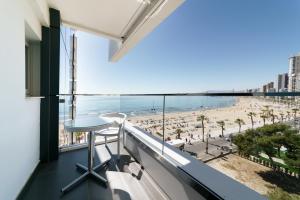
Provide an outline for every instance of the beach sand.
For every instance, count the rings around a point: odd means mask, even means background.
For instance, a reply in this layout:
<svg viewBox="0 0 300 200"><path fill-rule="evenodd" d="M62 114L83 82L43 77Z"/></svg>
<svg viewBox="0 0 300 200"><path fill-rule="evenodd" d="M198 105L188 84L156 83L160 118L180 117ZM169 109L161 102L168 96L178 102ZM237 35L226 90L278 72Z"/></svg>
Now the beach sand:
<svg viewBox="0 0 300 200"><path fill-rule="evenodd" d="M203 110L183 112L174 112L165 114L165 138L170 137L170 139L175 139L176 135L175 131L179 128L184 132L180 134L182 138L188 138L190 139L193 134L193 140L201 140L202 134L201 121L197 121L197 116L204 114L210 121L204 123L205 130L205 134L208 133L213 137L218 137L221 133L221 129L216 122L222 120L225 122L225 130L224 132L225 136L229 134L238 132L239 126L234 122L238 118L243 119L245 123L241 129L242 131L252 127L250 118L247 114L251 112L257 113L254 119L254 126L257 127L263 126L263 121L260 117L260 114L265 107L269 105L269 109L274 109L274 114L278 115L278 118L274 121L277 122L281 120L279 113L284 113L286 118L286 112L292 110L286 104L275 102L269 99L265 99L260 97L238 97L235 105L227 107ZM131 117L127 120L132 123L159 137L162 137L162 114L154 114L156 115L136 116ZM272 123L270 119L266 119L266 124Z"/></svg>

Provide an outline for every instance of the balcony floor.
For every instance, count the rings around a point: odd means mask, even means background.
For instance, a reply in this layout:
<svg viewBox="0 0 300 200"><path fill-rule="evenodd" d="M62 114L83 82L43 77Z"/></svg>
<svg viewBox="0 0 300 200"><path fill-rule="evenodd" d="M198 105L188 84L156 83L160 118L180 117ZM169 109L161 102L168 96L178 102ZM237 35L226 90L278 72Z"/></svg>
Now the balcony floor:
<svg viewBox="0 0 300 200"><path fill-rule="evenodd" d="M86 199L93 200L103 200L120 199L124 200L141 199L145 200L150 199L168 199L159 190L157 185L149 179L150 176L144 171L140 167L124 148L121 148L121 156L119 161L116 162L117 142L107 144L111 151L109 155L106 150L105 146L103 145L96 146L95 160L95 164L98 164L103 157L112 156L112 158L104 169L98 171L99 174L108 180L108 184L106 188L100 183L90 178L86 180L69 192L63 195L60 192L61 188L68 184L83 173L77 170L75 164L78 162L87 166L87 148L68 152L61 153L58 160L47 164L41 164L34 176L30 184L20 197L20 199L29 200L47 200L60 199L67 200L71 199L74 200L78 199L82 200Z"/></svg>

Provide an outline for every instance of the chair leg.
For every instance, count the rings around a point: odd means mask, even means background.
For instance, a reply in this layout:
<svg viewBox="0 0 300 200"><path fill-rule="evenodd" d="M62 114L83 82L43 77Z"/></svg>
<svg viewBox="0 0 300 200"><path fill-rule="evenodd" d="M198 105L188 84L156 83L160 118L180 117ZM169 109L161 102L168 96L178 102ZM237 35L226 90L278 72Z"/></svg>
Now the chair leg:
<svg viewBox="0 0 300 200"><path fill-rule="evenodd" d="M119 131L117 145L118 145L117 148L118 154L117 158L119 161L120 155L120 141L121 143L120 138L120 133Z"/></svg>
<svg viewBox="0 0 300 200"><path fill-rule="evenodd" d="M125 131L124 126L123 124L122 131L123 137L122 142L123 140L123 146L125 146Z"/></svg>

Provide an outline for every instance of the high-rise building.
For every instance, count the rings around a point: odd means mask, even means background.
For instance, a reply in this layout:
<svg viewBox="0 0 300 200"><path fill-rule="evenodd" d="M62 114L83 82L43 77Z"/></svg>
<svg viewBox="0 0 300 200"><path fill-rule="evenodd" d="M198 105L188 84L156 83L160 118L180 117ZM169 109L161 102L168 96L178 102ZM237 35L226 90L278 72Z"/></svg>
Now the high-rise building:
<svg viewBox="0 0 300 200"><path fill-rule="evenodd" d="M283 86L285 87L283 87L287 92L289 79L288 73L285 73L283 79Z"/></svg>
<svg viewBox="0 0 300 200"><path fill-rule="evenodd" d="M288 91L291 92L300 91L300 53L298 53L298 54L289 58L289 71L288 78L289 76L288 87Z"/></svg>
<svg viewBox="0 0 300 200"><path fill-rule="evenodd" d="M277 78L276 87L277 91L279 92L282 87L282 81L283 77L282 74L278 74Z"/></svg>
<svg viewBox="0 0 300 200"><path fill-rule="evenodd" d="M274 92L275 91L274 86L274 82L269 82L266 87L267 87L267 92Z"/></svg>
<svg viewBox="0 0 300 200"><path fill-rule="evenodd" d="M267 85L263 85L261 92L262 91L263 92L267 92Z"/></svg>
<svg viewBox="0 0 300 200"><path fill-rule="evenodd" d="M288 73L284 73L282 74L278 74L276 85L276 91L278 92L287 91L288 87Z"/></svg>

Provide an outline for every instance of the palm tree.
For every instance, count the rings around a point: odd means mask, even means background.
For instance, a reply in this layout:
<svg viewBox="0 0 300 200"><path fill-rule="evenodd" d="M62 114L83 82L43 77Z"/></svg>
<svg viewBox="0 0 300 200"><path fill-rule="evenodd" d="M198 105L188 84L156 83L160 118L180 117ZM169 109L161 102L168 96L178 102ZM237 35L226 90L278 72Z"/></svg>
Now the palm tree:
<svg viewBox="0 0 300 200"><path fill-rule="evenodd" d="M180 129L176 129L175 133L177 134L177 139L181 139L181 135L180 135L183 131Z"/></svg>
<svg viewBox="0 0 300 200"><path fill-rule="evenodd" d="M221 128L221 133L222 137L224 137L224 133L225 127L224 129L225 123L222 119L221 121L217 121L217 123Z"/></svg>
<svg viewBox="0 0 300 200"><path fill-rule="evenodd" d="M261 114L265 116L266 116L265 120L269 118L270 116L270 112L272 112L268 109L262 109L261 111L262 113Z"/></svg>
<svg viewBox="0 0 300 200"><path fill-rule="evenodd" d="M208 154L208 134L206 134L206 154Z"/></svg>
<svg viewBox="0 0 300 200"><path fill-rule="evenodd" d="M281 117L281 122L285 121L284 120L284 113L279 113L279 114Z"/></svg>
<svg viewBox="0 0 300 200"><path fill-rule="evenodd" d="M287 117L289 121L290 119L290 111L287 111Z"/></svg>
<svg viewBox="0 0 300 200"><path fill-rule="evenodd" d="M202 142L204 142L204 127L205 129L204 125L204 121L208 121L208 119L205 115L201 115L197 117L197 121L201 121L202 127Z"/></svg>
<svg viewBox="0 0 300 200"><path fill-rule="evenodd" d="M263 123L265 126L265 122L268 117L266 114L262 113L261 113L260 117L263 119Z"/></svg>
<svg viewBox="0 0 300 200"><path fill-rule="evenodd" d="M293 108L292 110L294 114L294 123L295 121L297 116L297 112L300 110L297 108Z"/></svg>
<svg viewBox="0 0 300 200"><path fill-rule="evenodd" d="M236 122L239 126L239 134L241 131L241 125L246 123L243 121L245 120L238 118L235 120L235 124Z"/></svg>
<svg viewBox="0 0 300 200"><path fill-rule="evenodd" d="M275 118L277 118L277 114L276 116L272 111L270 114L270 116L272 120L272 124L276 123L275 122Z"/></svg>
<svg viewBox="0 0 300 200"><path fill-rule="evenodd" d="M249 116L251 121L252 127L253 130L254 124L253 117L256 116L256 113L253 112L249 112L247 115Z"/></svg>

